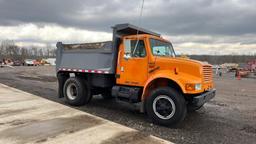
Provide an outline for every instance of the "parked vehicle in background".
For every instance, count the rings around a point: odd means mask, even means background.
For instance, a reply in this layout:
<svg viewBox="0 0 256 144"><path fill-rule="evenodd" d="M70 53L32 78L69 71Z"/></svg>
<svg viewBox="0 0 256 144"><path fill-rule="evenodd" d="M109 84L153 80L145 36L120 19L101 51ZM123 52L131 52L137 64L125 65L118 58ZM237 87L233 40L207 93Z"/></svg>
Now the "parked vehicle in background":
<svg viewBox="0 0 256 144"><path fill-rule="evenodd" d="M45 58L47 59L43 59L41 60L41 64L46 65L56 65L56 58Z"/></svg>
<svg viewBox="0 0 256 144"><path fill-rule="evenodd" d="M34 60L32 59L25 59L24 62L24 66L34 66Z"/></svg>
<svg viewBox="0 0 256 144"><path fill-rule="evenodd" d="M119 24L113 27L113 41L92 43L74 44L67 44L57 43L57 51L56 68L59 87L59 97L65 97L66 101L71 105L79 106L88 103L94 94L101 94L106 99L114 97L118 100L125 101L131 103L140 103L140 110L147 113L154 123L164 125L176 125L182 121L185 117L187 112L187 108L192 111L200 109L204 104L215 96L215 89L213 83L212 65L198 61L176 57L172 44L168 41L162 38L159 34L128 24Z"/></svg>
<svg viewBox="0 0 256 144"><path fill-rule="evenodd" d="M238 76L243 77L247 77L250 73L250 71L245 69L240 69L242 68L238 69L237 70L235 76L237 77Z"/></svg>
<svg viewBox="0 0 256 144"><path fill-rule="evenodd" d="M35 66L40 66L41 64L41 62L37 60L33 60L34 67Z"/></svg>
<svg viewBox="0 0 256 144"><path fill-rule="evenodd" d="M56 65L56 58L49 58L45 59L46 62L51 65Z"/></svg>
<svg viewBox="0 0 256 144"><path fill-rule="evenodd" d="M8 58L7 59L3 59L2 62L3 65L7 65L12 66L13 64L13 60Z"/></svg>
<svg viewBox="0 0 256 144"><path fill-rule="evenodd" d="M16 60L13 62L13 66L21 66L22 64L22 62L18 60Z"/></svg>

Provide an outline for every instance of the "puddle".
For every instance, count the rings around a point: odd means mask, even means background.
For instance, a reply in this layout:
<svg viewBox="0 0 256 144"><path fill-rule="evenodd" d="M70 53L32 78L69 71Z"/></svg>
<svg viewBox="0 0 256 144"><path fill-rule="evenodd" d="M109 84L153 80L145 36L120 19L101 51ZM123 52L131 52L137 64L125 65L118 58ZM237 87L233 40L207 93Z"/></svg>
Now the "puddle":
<svg viewBox="0 0 256 144"><path fill-rule="evenodd" d="M58 118L47 120L42 121L34 122L24 125L22 125L8 129L5 130L0 132L0 139L13 139L17 140L17 143L40 142L47 140L47 138L51 137L55 137L63 133L73 133L77 131L89 128L98 125L103 124L104 122L100 120L94 118L90 116L84 115L80 115L76 116L67 118Z"/></svg>
<svg viewBox="0 0 256 144"><path fill-rule="evenodd" d="M240 130L247 132L247 133L256 134L256 128L255 128L251 126L245 126Z"/></svg>
<svg viewBox="0 0 256 144"><path fill-rule="evenodd" d="M16 76L21 79L31 80L45 82L56 82L57 80L57 78L52 76L42 76L34 77L26 76L22 75L24 76L20 75L21 76Z"/></svg>
<svg viewBox="0 0 256 144"><path fill-rule="evenodd" d="M7 81L12 80L14 79L3 77L1 77L0 80L9 80Z"/></svg>

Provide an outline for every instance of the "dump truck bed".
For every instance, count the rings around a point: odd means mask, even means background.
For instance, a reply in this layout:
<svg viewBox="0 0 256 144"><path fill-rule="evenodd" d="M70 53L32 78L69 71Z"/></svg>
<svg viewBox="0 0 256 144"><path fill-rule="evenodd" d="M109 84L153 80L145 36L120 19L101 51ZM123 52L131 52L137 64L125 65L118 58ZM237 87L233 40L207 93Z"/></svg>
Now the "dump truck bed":
<svg viewBox="0 0 256 144"><path fill-rule="evenodd" d="M60 41L57 45L57 55L56 68L58 69L74 71L74 70L81 71L101 71L104 73L114 73L114 71L110 71L113 69L113 63L112 65L113 57L114 57L113 52L112 41L109 41L105 42L90 43L74 44L62 44Z"/></svg>
<svg viewBox="0 0 256 144"><path fill-rule="evenodd" d="M160 35L158 34L142 28L140 28L130 24L118 24L113 27L113 40L111 41L91 43L71 44L64 44L58 41L57 46L56 70L57 71L66 71L79 72L94 73L115 74L117 62L118 52L118 48L121 40L120 39L122 36L140 34L148 34L160 37Z"/></svg>

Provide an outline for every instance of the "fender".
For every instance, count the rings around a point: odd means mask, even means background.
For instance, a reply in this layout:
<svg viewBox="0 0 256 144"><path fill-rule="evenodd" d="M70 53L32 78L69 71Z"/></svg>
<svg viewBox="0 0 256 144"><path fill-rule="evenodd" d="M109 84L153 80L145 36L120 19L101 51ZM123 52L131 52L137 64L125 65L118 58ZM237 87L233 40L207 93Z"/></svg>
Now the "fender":
<svg viewBox="0 0 256 144"><path fill-rule="evenodd" d="M176 74L173 72L169 70L160 70L155 72L151 75L145 83L143 90L142 96L141 98L142 102L146 97L146 94L149 84L153 81L159 78L164 78L175 82L181 89L183 93L187 93L186 89L185 88L185 83L189 82L188 81L193 83L197 83L202 82L198 78L188 74L179 72L180 73Z"/></svg>

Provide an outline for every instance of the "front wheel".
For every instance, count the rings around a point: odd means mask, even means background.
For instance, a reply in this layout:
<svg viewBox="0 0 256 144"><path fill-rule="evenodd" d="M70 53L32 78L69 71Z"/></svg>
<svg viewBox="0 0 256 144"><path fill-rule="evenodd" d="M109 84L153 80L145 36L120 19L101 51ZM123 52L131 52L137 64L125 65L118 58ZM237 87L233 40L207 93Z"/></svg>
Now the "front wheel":
<svg viewBox="0 0 256 144"><path fill-rule="evenodd" d="M183 96L175 90L171 88L167 87L162 87L164 88L158 88L155 90L153 90L149 97L146 100L146 109L148 116L152 119L153 123L154 123L167 126L175 126L184 120L187 110L185 100Z"/></svg>

